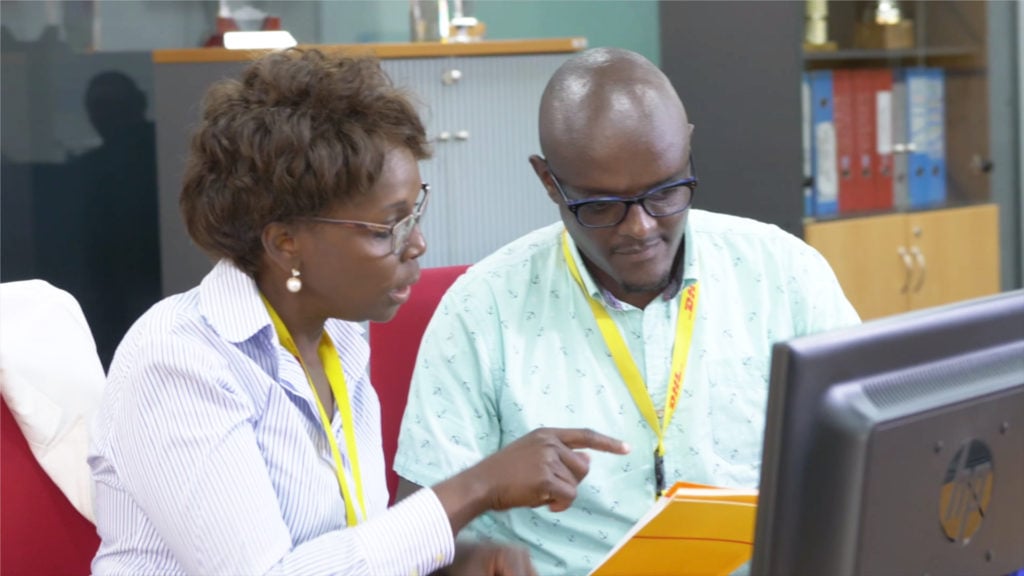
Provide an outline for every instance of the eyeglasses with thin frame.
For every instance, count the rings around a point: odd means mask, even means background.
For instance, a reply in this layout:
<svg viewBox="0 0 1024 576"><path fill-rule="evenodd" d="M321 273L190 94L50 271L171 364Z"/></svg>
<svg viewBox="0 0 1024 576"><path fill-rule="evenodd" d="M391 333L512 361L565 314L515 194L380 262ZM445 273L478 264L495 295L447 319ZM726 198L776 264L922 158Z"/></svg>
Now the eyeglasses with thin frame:
<svg viewBox="0 0 1024 576"><path fill-rule="evenodd" d="M568 197L564 187L548 165L548 171L567 208L572 212L580 225L590 228L602 228L618 226L625 219L632 205L639 204L648 215L657 218L670 216L681 213L690 207L698 184L698 180L695 166L691 153L689 161L691 177L671 181L655 187L637 196L630 197L608 196L573 200Z"/></svg>
<svg viewBox="0 0 1024 576"><path fill-rule="evenodd" d="M421 183L420 195L413 212L392 225L350 220L335 219L323 217L311 217L305 218L313 221L340 225L355 228L371 230L385 237L390 237L392 241L391 254L398 255L405 251L412 233L424 214L428 203L430 188L429 184Z"/></svg>

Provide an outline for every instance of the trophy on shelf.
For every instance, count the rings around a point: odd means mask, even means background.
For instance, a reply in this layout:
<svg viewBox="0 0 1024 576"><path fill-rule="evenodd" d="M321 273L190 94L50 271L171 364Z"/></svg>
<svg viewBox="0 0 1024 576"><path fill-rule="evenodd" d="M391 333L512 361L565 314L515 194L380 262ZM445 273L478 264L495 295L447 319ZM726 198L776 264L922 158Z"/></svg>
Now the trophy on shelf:
<svg viewBox="0 0 1024 576"><path fill-rule="evenodd" d="M827 0L806 0L804 50L808 52L827 51L833 51L837 49L837 43L828 40L828 5Z"/></svg>
<svg viewBox="0 0 1024 576"><path fill-rule="evenodd" d="M854 39L855 47L865 49L882 49L889 50L910 49L915 46L914 30L913 21L904 17L898 0L877 0L871 9L865 11L864 19L856 24Z"/></svg>
<svg viewBox="0 0 1024 576"><path fill-rule="evenodd" d="M266 13L247 4L242 4L232 9L227 0L218 0L218 12L215 23L215 32L204 42L204 47L225 47L225 35L235 32L282 32L280 17ZM265 46L273 48L278 48L284 46ZM289 45L295 45L293 38ZM256 48L261 46L250 46Z"/></svg>
<svg viewBox="0 0 1024 576"><path fill-rule="evenodd" d="M410 0L410 39L414 42L440 42L444 43L469 42L481 40L486 28L484 24L469 14L471 7L471 0L453 0L449 9L449 0Z"/></svg>
<svg viewBox="0 0 1024 576"><path fill-rule="evenodd" d="M469 14L470 3L465 0L453 0L453 6L449 39L450 42L468 42L480 40L483 35L484 25L476 18Z"/></svg>

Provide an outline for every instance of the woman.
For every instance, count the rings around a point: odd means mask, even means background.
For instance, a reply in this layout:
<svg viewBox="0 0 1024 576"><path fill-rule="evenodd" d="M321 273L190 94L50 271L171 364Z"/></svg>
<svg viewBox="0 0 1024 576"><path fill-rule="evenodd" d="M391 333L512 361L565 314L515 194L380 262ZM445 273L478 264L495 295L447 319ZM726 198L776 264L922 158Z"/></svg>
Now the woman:
<svg viewBox="0 0 1024 576"><path fill-rule="evenodd" d="M589 466L581 447L621 453L628 449L619 442L587 430L539 430L453 478L414 494L388 511L377 398L366 375L368 350L356 321L388 321L409 296L426 243L417 225L429 202L429 187L421 183L417 162L428 157L424 128L413 107L372 60L327 57L315 51L291 51L265 57L250 66L239 81L224 81L210 89L186 167L181 205L189 234L196 243L220 260L196 289L160 301L131 328L114 357L104 404L96 421L90 458L95 483L97 524L102 543L92 566L95 573L300 574L423 574L446 566L465 573L533 573L525 553L490 545L465 546L455 551L454 534L487 509L547 505L556 510L567 508Z"/></svg>

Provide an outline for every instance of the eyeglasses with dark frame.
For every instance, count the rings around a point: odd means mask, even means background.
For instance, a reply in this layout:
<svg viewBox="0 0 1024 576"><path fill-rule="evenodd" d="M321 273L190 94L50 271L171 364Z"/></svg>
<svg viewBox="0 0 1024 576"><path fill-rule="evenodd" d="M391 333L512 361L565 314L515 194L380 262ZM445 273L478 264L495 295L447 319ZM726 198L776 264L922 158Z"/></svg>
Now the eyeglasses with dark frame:
<svg viewBox="0 0 1024 576"><path fill-rule="evenodd" d="M631 197L607 196L573 200L568 197L564 187L548 165L548 171L567 208L572 212L580 225L590 228L602 228L618 226L624 220L633 204L639 204L648 215L657 218L670 216L681 213L690 207L698 184L696 169L691 153L689 160L691 177L668 182L655 187L637 196Z"/></svg>
<svg viewBox="0 0 1024 576"><path fill-rule="evenodd" d="M345 226L353 228L366 229L390 236L392 240L392 255L399 255L407 248L409 239L414 229L421 219L427 207L430 189L429 183L422 183L420 190L421 195L412 213L392 225L350 220L335 219L323 217L307 217L308 220Z"/></svg>

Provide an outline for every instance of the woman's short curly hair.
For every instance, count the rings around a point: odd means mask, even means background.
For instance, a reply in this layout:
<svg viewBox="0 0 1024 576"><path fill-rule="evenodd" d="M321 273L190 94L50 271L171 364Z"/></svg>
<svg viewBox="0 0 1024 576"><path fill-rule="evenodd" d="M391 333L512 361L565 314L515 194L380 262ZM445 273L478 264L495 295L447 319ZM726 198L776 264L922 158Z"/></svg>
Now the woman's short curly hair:
<svg viewBox="0 0 1024 576"><path fill-rule="evenodd" d="M408 95L394 86L375 58L327 55L315 50L293 49L263 57L246 68L240 79L221 81L210 88L204 100L202 118L193 137L185 170L180 205L189 235L198 246L215 256L228 258L254 276L262 259L262 231L267 224L320 214L332 205L366 194L380 177L387 151L395 147L406 147L419 161L430 156L423 123Z"/></svg>

